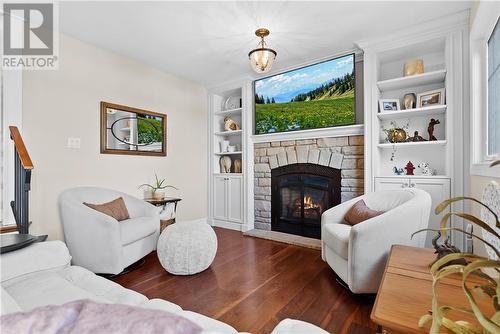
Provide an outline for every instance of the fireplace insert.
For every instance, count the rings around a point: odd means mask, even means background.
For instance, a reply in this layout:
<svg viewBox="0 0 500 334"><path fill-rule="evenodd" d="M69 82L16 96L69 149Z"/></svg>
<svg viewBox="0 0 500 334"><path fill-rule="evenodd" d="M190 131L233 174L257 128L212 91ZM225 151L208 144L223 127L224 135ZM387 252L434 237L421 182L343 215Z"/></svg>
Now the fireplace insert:
<svg viewBox="0 0 500 334"><path fill-rule="evenodd" d="M321 235L321 216L324 211L341 203L341 177L340 170L320 165L304 163L289 165L272 169L271 174L271 230L320 239Z"/></svg>

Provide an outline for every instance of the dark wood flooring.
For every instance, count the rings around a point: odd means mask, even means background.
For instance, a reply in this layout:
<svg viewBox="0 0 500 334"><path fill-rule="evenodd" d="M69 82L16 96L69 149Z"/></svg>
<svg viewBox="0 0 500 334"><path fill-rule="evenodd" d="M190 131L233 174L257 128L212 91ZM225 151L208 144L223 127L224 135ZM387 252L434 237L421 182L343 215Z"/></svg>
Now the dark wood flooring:
<svg viewBox="0 0 500 334"><path fill-rule="evenodd" d="M376 327L369 318L374 299L370 296L357 296L352 294L336 282L334 273L328 265L322 261L320 251L266 240L243 236L240 232L215 228L218 239L218 249L216 257L210 268L203 272L192 276L175 276L167 273L161 266L155 252L146 257L146 263L138 269L113 279L117 283L143 294L150 298L162 298L179 305L184 309L194 311L220 320L229 324L238 330L254 333L270 333L279 322L286 318L300 319L317 325L332 333L345 333L354 334L375 333Z"/></svg>

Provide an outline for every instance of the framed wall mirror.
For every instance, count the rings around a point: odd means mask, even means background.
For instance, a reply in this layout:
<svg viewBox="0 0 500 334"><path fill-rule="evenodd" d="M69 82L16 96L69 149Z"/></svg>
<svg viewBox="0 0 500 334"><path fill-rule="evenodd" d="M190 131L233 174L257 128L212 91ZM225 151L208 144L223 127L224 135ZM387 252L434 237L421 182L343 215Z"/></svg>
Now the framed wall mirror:
<svg viewBox="0 0 500 334"><path fill-rule="evenodd" d="M120 154L137 155L160 156L166 156L167 133L167 115L130 107L106 102L100 102L101 125L100 152L106 154Z"/></svg>

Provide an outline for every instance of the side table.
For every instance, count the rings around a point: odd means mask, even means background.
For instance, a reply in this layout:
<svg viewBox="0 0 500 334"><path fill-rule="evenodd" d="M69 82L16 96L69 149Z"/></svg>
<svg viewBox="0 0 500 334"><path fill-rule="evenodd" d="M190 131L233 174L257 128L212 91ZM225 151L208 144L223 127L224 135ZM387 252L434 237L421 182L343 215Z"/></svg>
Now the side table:
<svg viewBox="0 0 500 334"><path fill-rule="evenodd" d="M371 313L371 319L378 325L382 327L382 333L387 334L429 333L429 325L424 328L419 328L418 323L421 316L428 313L432 308L432 286L433 280L430 271L430 264L435 260L436 256L433 249L427 249L398 245L394 245L391 250L385 270L383 279L378 292L374 306ZM440 281L438 288L439 302L443 305L448 305L460 308L471 309L462 287L461 275L451 275ZM482 310L486 310L486 314L493 314L494 310L490 299L484 294L475 295L476 301ZM446 316L453 320L463 320L477 324L477 320L471 315L451 310ZM485 282L478 278L472 277L468 280L471 284L480 285ZM438 333L451 333L447 328L442 327Z"/></svg>
<svg viewBox="0 0 500 334"><path fill-rule="evenodd" d="M162 199L157 199L151 198L145 199L145 201L153 205L158 207L162 207L161 211L160 212L160 233L169 225L175 223L175 219L177 207L178 203L183 199L179 198L166 197ZM174 203L173 218L165 219L161 219L161 214L165 212L166 210L167 205L171 203Z"/></svg>

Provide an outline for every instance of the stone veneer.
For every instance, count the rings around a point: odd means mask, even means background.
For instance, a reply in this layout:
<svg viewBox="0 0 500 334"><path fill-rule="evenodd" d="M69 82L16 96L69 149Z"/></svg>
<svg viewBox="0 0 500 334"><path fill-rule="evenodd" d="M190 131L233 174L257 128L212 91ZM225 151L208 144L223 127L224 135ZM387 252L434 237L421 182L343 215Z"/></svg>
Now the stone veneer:
<svg viewBox="0 0 500 334"><path fill-rule="evenodd" d="M364 140L363 136L338 137L258 143L254 144L254 195L255 229L271 230L271 170L278 167L298 163L311 163L341 169L341 201L343 202L362 194L364 190Z"/></svg>

